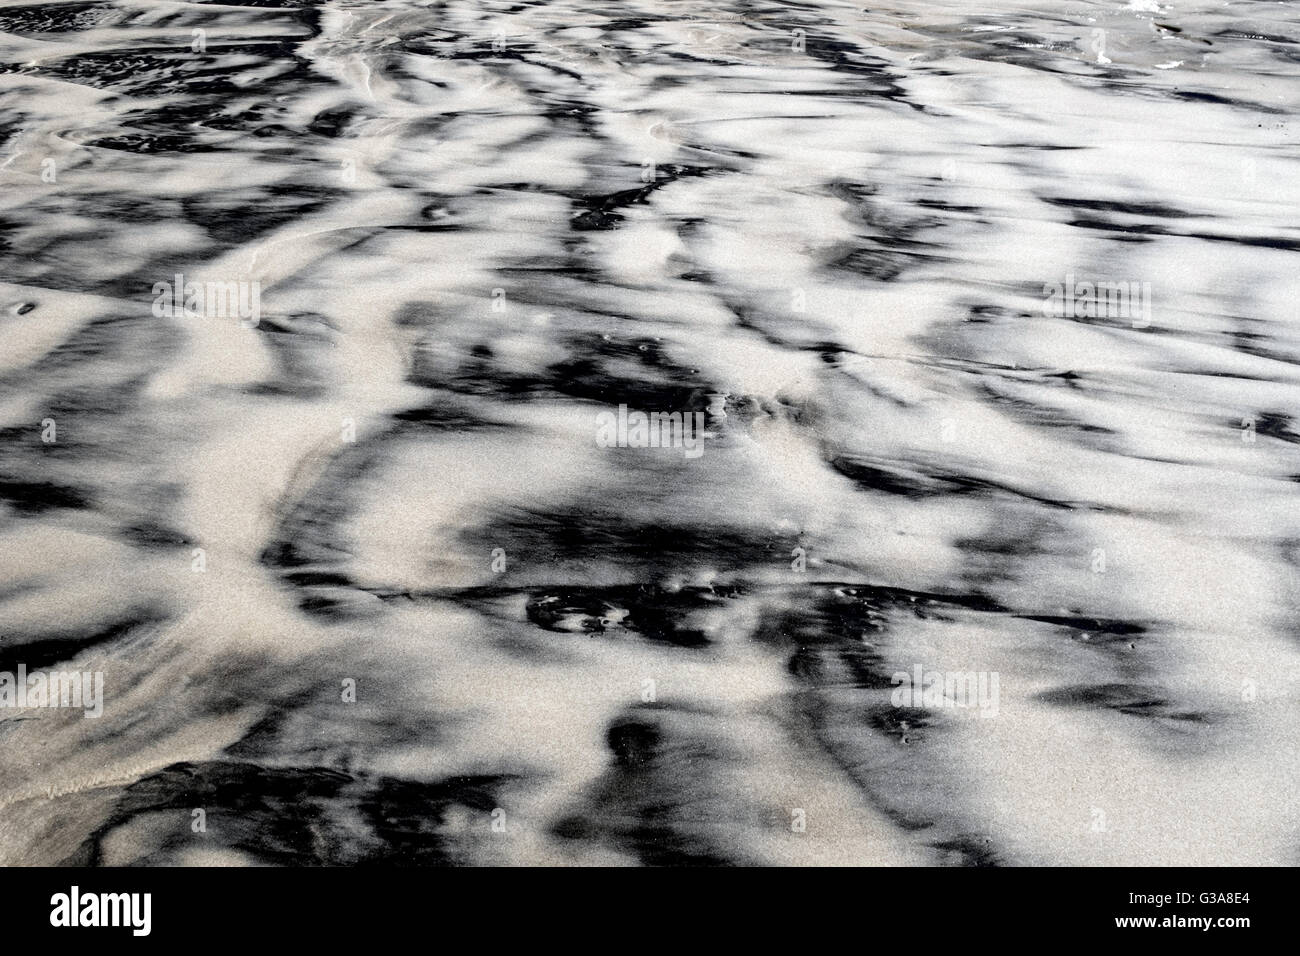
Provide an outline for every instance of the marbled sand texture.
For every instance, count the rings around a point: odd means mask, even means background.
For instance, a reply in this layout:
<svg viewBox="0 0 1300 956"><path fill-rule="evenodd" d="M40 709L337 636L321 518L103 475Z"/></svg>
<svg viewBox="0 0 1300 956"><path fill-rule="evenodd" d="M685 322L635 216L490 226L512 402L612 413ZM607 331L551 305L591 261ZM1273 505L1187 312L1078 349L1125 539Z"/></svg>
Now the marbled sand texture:
<svg viewBox="0 0 1300 956"><path fill-rule="evenodd" d="M0 666L103 672L104 715L33 706L0 708L0 862L7 864L1296 864L1298 855L1300 346L1295 107L1300 93L1300 6L1277 2L806 2L317 0L5 2L0 17ZM620 408L701 416L702 453L598 442L597 418ZM157 314L155 287L179 274L194 282L257 283L260 316ZM996 676L996 711L897 704L897 675L916 670ZM1144 314L1046 306L1048 288L1068 280L1149 289Z"/></svg>

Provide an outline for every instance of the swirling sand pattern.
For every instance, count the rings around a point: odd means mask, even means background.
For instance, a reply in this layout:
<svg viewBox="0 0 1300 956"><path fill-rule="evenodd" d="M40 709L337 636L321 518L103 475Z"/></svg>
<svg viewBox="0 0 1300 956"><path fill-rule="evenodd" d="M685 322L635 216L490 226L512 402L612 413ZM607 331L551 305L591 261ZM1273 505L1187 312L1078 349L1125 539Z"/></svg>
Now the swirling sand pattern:
<svg viewBox="0 0 1300 956"><path fill-rule="evenodd" d="M11 864L1296 864L1300 355L1296 110L1300 11L1281 3L1027 2L988 4L624 0L0 3L0 491L2 664L103 672L104 716L53 708L0 709L0 862ZM260 322L155 314L154 286L175 276L259 283ZM998 675L997 715L895 706L896 674L917 668ZM619 407L701 415L704 452L599 445L596 416ZM1071 276L1148 285L1144 321L1044 308L1048 287Z"/></svg>

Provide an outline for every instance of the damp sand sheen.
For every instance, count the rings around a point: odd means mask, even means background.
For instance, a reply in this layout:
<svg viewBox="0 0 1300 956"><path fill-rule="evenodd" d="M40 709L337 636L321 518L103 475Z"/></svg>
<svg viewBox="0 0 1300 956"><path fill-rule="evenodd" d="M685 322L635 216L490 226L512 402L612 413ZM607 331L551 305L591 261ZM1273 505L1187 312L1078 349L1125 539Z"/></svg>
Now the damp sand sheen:
<svg viewBox="0 0 1300 956"><path fill-rule="evenodd" d="M102 674L101 716L74 706L0 706L0 864L462 864L1283 865L1296 863L1300 343L1295 126L1300 16L1290 5L1132 2L848 3L487 2L5 3L0 23L0 672Z"/></svg>

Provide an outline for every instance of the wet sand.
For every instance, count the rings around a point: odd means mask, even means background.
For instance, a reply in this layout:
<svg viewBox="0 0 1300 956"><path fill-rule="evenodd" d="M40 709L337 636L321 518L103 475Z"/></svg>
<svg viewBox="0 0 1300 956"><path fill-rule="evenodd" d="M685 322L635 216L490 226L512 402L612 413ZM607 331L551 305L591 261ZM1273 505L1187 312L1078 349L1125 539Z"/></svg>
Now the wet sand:
<svg viewBox="0 0 1300 956"><path fill-rule="evenodd" d="M1300 13L1282 3L778 3L556 2L0 3L0 665L103 673L103 717L70 708L0 707L0 864L1296 864L1297 813L1300 301L1296 111ZM624 409L703 421L702 451L597 433L600 416ZM158 284L257 289L259 314L158 314ZM898 704L899 674L997 675L998 700Z"/></svg>

